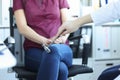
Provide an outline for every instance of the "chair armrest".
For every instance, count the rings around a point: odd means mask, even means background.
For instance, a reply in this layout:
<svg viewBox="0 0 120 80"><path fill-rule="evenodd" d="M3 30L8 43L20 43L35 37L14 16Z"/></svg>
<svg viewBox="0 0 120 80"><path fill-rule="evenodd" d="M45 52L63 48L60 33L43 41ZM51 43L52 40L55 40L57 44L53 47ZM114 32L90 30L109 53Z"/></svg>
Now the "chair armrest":
<svg viewBox="0 0 120 80"><path fill-rule="evenodd" d="M91 50L90 46L91 47L89 42L85 42L83 43L83 47L81 55L82 59L82 63L83 65L87 65L88 61L88 56L90 52L90 48ZM73 43L69 45L72 47L76 47L76 48L77 52L76 50L77 54L79 51L80 41L83 37L84 40L85 41L86 37L84 37L86 35L79 34L81 35L70 37L69 40L72 41L73 41ZM77 40L77 44L74 44L74 40Z"/></svg>
<svg viewBox="0 0 120 80"><path fill-rule="evenodd" d="M82 38L82 35L77 35L79 36L70 37L69 40L74 40Z"/></svg>
<svg viewBox="0 0 120 80"><path fill-rule="evenodd" d="M83 65L87 65L88 61L88 55L90 52L90 44L88 43L84 43L83 46L82 59L82 63Z"/></svg>

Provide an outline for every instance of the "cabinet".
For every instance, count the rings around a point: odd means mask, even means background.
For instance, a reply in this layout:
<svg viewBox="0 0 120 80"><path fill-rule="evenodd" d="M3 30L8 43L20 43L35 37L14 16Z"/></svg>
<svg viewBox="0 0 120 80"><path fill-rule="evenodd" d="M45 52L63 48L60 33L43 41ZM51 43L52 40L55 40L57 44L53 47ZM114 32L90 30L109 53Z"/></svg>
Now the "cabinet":
<svg viewBox="0 0 120 80"><path fill-rule="evenodd" d="M3 27L1 28L0 29L0 40L3 41L10 35L10 32L8 27Z"/></svg>
<svg viewBox="0 0 120 80"><path fill-rule="evenodd" d="M80 17L81 13L80 11L81 9L81 5L80 0L68 0L68 2L70 9L68 10L69 16L69 20L71 20L75 18Z"/></svg>
<svg viewBox="0 0 120 80"><path fill-rule="evenodd" d="M9 27L9 10L10 4L10 0L0 0L0 27Z"/></svg>
<svg viewBox="0 0 120 80"><path fill-rule="evenodd" d="M111 23L104 24L100 26L94 26L93 24L93 54L92 52L93 56L93 66L94 70L93 75L94 75L91 80L97 80L98 76L102 73L101 72L107 68L117 65L119 65L120 63L120 38L119 39L120 31L120 23L113 22Z"/></svg>
<svg viewBox="0 0 120 80"><path fill-rule="evenodd" d="M92 24L92 32L93 30L92 35L92 55L89 59L88 61L88 65L92 67L93 69L93 73L87 74L81 74L74 77L74 80L80 80L78 79L85 80L97 80L97 79L103 70L107 69L108 68L113 66L118 65L120 64L120 37L119 39L120 31L120 25L119 21L118 23L114 22L116 23L110 23L104 24L100 26L96 26ZM74 63L76 64L80 64L81 61L76 59L74 59Z"/></svg>
<svg viewBox="0 0 120 80"><path fill-rule="evenodd" d="M94 32L93 37L94 37L93 40L94 44L93 42L93 49L94 57L96 60L107 59L120 59L120 44L119 46L120 42L119 43L120 39L119 37L120 33L120 23L107 23L109 24L105 24L101 26L92 26L94 27L93 34Z"/></svg>

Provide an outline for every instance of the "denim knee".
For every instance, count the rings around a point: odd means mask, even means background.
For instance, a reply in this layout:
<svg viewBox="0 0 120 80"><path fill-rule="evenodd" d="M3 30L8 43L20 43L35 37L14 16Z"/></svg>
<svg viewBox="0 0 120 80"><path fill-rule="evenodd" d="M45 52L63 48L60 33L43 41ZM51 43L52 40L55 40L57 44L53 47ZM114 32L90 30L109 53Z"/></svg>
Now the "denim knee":
<svg viewBox="0 0 120 80"><path fill-rule="evenodd" d="M71 49L68 45L64 44L52 44L49 48L51 49L51 53L54 54L58 55L59 57L60 55L60 60L64 62L65 62L65 63L68 67L72 65L72 62L73 54Z"/></svg>

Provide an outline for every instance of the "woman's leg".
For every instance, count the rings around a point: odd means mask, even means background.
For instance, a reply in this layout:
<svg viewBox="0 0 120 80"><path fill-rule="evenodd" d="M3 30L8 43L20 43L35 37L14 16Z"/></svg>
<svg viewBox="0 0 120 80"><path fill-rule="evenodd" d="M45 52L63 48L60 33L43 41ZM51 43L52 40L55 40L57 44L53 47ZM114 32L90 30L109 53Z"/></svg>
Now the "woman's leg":
<svg viewBox="0 0 120 80"><path fill-rule="evenodd" d="M44 53L43 56L40 66L38 73L38 75L37 80L57 80L58 76L59 68L60 60L60 56L57 55L52 53L48 54L49 53Z"/></svg>
<svg viewBox="0 0 120 80"><path fill-rule="evenodd" d="M36 48L30 48L29 50L25 51L25 67L30 70L34 72L38 72L39 67L42 59L43 50Z"/></svg>
<svg viewBox="0 0 120 80"><path fill-rule="evenodd" d="M58 80L67 80L68 76L68 68L64 62L60 62L59 73Z"/></svg>
<svg viewBox="0 0 120 80"><path fill-rule="evenodd" d="M29 49L27 52L26 50L25 61L25 67L30 70L36 72L38 72L38 75L37 80L57 80L58 78L59 67L60 61L60 56L53 53L51 53L49 54L42 50L36 48L33 48Z"/></svg>
<svg viewBox="0 0 120 80"><path fill-rule="evenodd" d="M27 69L34 72L38 72L39 67L42 59L42 56L43 50L41 50L37 48L30 48L29 50L25 51L25 65L26 69ZM29 80L36 80L36 78L34 79L26 79Z"/></svg>
<svg viewBox="0 0 120 80"><path fill-rule="evenodd" d="M39 70L37 80L58 80L59 71L61 62L64 62L66 65L68 67L72 65L72 53L71 49L67 46L63 44L53 44L55 45L51 45L49 48L51 49L51 53L48 53L44 52L43 55ZM66 75L64 79L65 80L67 80ZM69 70L65 69L66 70L68 71ZM62 72L63 71L59 72L62 73ZM68 75L68 74L69 73L65 74Z"/></svg>

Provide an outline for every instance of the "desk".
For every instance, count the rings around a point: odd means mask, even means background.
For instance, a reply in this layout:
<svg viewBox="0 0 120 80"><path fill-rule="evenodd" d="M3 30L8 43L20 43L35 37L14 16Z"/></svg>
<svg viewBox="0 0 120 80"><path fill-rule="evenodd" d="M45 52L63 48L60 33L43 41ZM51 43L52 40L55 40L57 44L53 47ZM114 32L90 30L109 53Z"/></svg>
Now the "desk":
<svg viewBox="0 0 120 80"><path fill-rule="evenodd" d="M1 41L0 42L0 69L5 68L7 68L12 67L16 65L16 59L15 58L9 50L5 44Z"/></svg>

